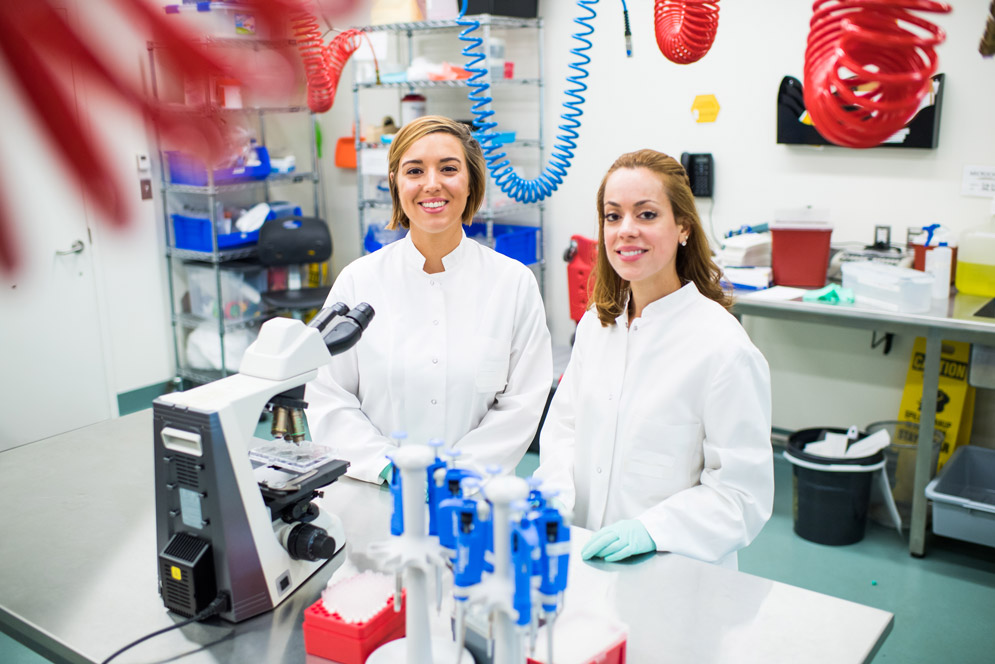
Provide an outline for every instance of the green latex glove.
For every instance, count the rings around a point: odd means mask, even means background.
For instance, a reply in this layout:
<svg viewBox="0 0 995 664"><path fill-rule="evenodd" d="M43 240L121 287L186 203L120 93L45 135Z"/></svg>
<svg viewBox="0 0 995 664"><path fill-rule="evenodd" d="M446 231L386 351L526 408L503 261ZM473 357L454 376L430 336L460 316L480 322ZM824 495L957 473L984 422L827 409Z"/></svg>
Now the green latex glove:
<svg viewBox="0 0 995 664"><path fill-rule="evenodd" d="M656 550L656 544L640 521L633 519L620 521L605 527L596 532L582 550L582 559L586 560L599 556L609 562L616 562L632 556Z"/></svg>
<svg viewBox="0 0 995 664"><path fill-rule="evenodd" d="M833 304L853 304L855 300L853 290L839 286L835 284L829 284L823 288L814 290L807 291L802 298L804 302L819 302Z"/></svg>

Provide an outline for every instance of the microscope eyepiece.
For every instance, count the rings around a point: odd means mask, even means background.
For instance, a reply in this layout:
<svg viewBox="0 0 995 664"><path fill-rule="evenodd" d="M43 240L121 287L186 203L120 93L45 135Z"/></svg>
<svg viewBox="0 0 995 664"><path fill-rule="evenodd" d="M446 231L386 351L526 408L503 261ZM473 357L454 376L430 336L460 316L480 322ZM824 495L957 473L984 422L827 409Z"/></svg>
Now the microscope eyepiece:
<svg viewBox="0 0 995 664"><path fill-rule="evenodd" d="M341 302L339 302L322 309L318 312L308 325L310 327L314 327L320 330L324 329L325 325L337 316L345 316L349 311L348 306Z"/></svg>
<svg viewBox="0 0 995 664"><path fill-rule="evenodd" d="M362 301L354 307L347 315L350 318L356 321L360 326L363 331L367 328L375 313L371 305Z"/></svg>
<svg viewBox="0 0 995 664"><path fill-rule="evenodd" d="M335 355L349 349L356 344L374 316L374 309L367 303L359 303L341 319L333 319L328 327L322 328L322 338L331 355Z"/></svg>

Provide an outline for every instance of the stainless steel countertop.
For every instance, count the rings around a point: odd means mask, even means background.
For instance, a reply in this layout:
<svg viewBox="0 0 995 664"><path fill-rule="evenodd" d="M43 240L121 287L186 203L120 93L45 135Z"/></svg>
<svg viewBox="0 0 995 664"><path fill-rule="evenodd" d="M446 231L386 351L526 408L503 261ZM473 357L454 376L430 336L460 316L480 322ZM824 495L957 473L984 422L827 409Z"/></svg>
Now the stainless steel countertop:
<svg viewBox="0 0 995 664"><path fill-rule="evenodd" d="M839 326L911 333L921 335L930 329L942 329L946 340L988 344L995 344L995 319L979 317L972 315L993 298L956 294L945 300L932 300L930 311L919 313L899 313L864 305L835 305L817 302L805 302L798 298L787 300L766 299L765 291L736 293L732 311L738 315L751 315L811 322L826 322Z"/></svg>
<svg viewBox="0 0 995 664"><path fill-rule="evenodd" d="M180 620L165 610L157 591L152 459L148 441L153 432L151 409L0 453L0 528L0 628L57 662L100 662L124 644ZM762 663L789 661L834 664L869 661L891 629L894 615L880 610L670 554L649 555L627 564L580 562L579 551L591 533L575 527L565 610L596 610L628 624L627 659L636 664L653 661ZM114 662L218 662L325 662L305 653L301 628L304 608L314 602L329 579L373 567L365 552L366 544L389 536L389 492L344 478L326 489L322 505L343 517L349 542L344 556L328 564L276 610L236 625L220 622L191 625L157 636L119 656ZM437 617L433 608L433 633L444 634L448 629L447 613Z"/></svg>

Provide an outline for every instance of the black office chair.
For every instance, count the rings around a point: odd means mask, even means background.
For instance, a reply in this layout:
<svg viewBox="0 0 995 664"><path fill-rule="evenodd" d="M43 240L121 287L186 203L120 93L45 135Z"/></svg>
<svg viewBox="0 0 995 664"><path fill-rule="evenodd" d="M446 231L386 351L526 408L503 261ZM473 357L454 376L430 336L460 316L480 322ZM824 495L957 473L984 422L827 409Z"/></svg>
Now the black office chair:
<svg viewBox="0 0 995 664"><path fill-rule="evenodd" d="M327 225L324 220L312 217L291 216L266 221L260 229L258 244L258 258L260 263L267 267L289 266L291 272L301 265L326 262L332 254L332 239ZM261 299L270 308L298 312L321 308L327 298L330 286L294 288L292 282L286 290L271 290L261 293Z"/></svg>

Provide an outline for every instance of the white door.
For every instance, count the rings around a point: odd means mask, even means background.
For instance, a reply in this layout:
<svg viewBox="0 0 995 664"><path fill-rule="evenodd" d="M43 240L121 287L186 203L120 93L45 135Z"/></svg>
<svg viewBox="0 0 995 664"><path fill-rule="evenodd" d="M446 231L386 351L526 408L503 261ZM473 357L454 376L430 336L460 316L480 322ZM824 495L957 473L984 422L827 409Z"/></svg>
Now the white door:
<svg viewBox="0 0 995 664"><path fill-rule="evenodd" d="M13 226L14 241L22 262L15 273L0 273L0 451L109 418L118 412L110 391L101 334L87 210L80 190L51 151L49 138L32 117L15 88L10 70L0 59L0 165L0 202ZM70 81L73 98L78 99L74 82Z"/></svg>

